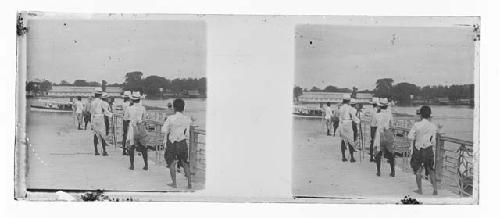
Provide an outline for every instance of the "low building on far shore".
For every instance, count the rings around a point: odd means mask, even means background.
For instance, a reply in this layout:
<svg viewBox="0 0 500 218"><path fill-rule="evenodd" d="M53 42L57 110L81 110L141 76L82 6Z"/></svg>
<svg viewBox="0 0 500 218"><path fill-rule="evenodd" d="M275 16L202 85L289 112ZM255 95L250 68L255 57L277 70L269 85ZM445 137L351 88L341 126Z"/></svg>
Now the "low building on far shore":
<svg viewBox="0 0 500 218"><path fill-rule="evenodd" d="M93 96L96 87L86 86L53 86L51 90L48 91L48 96L51 97L77 97L79 96L84 97ZM111 97L121 97L121 95L123 91L121 87L106 87L106 91L109 95Z"/></svg>
<svg viewBox="0 0 500 218"><path fill-rule="evenodd" d="M334 104L341 103L344 95L351 95L351 93L345 92L316 92L306 91L308 92L303 92L303 94L299 96L298 97L298 102L301 104L312 104L325 103L329 102ZM370 103L373 97L373 94L369 93L356 93L355 97L357 103L366 104Z"/></svg>
<svg viewBox="0 0 500 218"><path fill-rule="evenodd" d="M356 98L356 102L358 103L365 104L371 104L372 100L374 96L372 93L356 93L355 98Z"/></svg>
<svg viewBox="0 0 500 218"><path fill-rule="evenodd" d="M187 93L188 96L191 97L196 98L201 96L201 95L198 90L188 90Z"/></svg>
<svg viewBox="0 0 500 218"><path fill-rule="evenodd" d="M447 97L437 97L439 98L435 98L435 102L438 104L441 104L446 105L450 104L450 99Z"/></svg>
<svg viewBox="0 0 500 218"><path fill-rule="evenodd" d="M334 92L323 92L305 91L307 92L303 92L303 94L298 97L298 102L302 104L309 104L328 103L326 102L335 103L333 104L342 102L342 99L345 94L350 94L352 93Z"/></svg>

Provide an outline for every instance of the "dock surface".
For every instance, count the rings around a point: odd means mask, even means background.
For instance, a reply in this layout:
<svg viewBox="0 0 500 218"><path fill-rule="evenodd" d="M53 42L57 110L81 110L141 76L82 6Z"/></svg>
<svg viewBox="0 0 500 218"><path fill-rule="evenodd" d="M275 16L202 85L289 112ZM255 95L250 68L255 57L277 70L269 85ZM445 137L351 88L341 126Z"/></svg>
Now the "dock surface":
<svg viewBox="0 0 500 218"><path fill-rule="evenodd" d="M28 158L29 164L27 183L28 189L77 190L92 190L101 189L111 191L187 191L187 180L181 172L177 174L178 188L173 188L167 185L171 182L169 171L164 164L155 164L155 152L150 150L148 154L149 158L149 171L142 170L144 163L142 157L136 154L135 159L135 170L129 170L129 156L124 156L120 147L108 146L107 151L110 156L94 155L93 134L89 126L87 130L77 130L71 114L65 115L58 115L40 112L36 113L31 112L29 116L28 135L30 143L28 147ZM195 176L193 180L193 190L203 189L204 182ZM101 145L98 150L101 152Z"/></svg>
<svg viewBox="0 0 500 218"><path fill-rule="evenodd" d="M356 163L342 162L342 158L340 146L341 140L339 136L326 136L326 133L319 124L314 126L308 125L302 125L305 120L294 120L293 143L293 148L292 193L297 197L321 197L344 198L357 198L361 199L375 197L397 197L402 198L407 195L414 197L419 197L414 191L417 189L415 181L415 176L410 172L404 172L396 166L396 177L390 177L390 167L385 158L381 163L381 177L376 177L376 164L373 162L369 162L369 154L364 154L364 159L360 159L359 151L355 153ZM438 197L432 195L432 186L428 180L422 180L424 194L420 197L437 198L459 198L459 196L448 190L440 189ZM348 156L348 150L345 155Z"/></svg>

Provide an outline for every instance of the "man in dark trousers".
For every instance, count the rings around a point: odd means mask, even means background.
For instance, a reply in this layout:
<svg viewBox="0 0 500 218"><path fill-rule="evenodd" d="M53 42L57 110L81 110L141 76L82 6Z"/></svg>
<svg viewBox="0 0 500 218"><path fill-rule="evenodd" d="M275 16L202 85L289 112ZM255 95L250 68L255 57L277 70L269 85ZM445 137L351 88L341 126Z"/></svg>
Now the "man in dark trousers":
<svg viewBox="0 0 500 218"><path fill-rule="evenodd" d="M370 162L375 162L374 156L373 149L374 142L377 128L376 119L377 114L379 109L378 106L378 98L373 98L372 101L372 108L370 112L369 118L370 124Z"/></svg>
<svg viewBox="0 0 500 218"><path fill-rule="evenodd" d="M162 132L164 132L166 136L165 142L166 146L165 155L165 159L170 172L172 183L168 185L172 187L177 188L176 172L176 164L180 164L184 169L184 173L188 180L188 189L192 188L191 182L191 178L190 167L188 159L188 147L187 140L189 139L189 135L190 127L192 122L191 118L183 114L185 102L181 99L175 99L173 103L175 114L168 117L162 127Z"/></svg>
<svg viewBox="0 0 500 218"><path fill-rule="evenodd" d="M374 144L378 151L375 157L377 166L377 176L381 176L380 169L381 161L382 157L387 158L390 165L391 171L390 176L393 177L395 176L395 172L394 167L395 163L394 148L394 135L392 127L393 123L393 118L391 113L388 109L388 103L387 99L381 99L380 104L380 110L377 114L377 122L376 120L377 128Z"/></svg>
<svg viewBox="0 0 500 218"><path fill-rule="evenodd" d="M130 117L128 109L130 106L130 102L131 92L129 91L125 91L123 95L123 103L122 108L123 112L122 127L122 153L123 155L127 155L127 148L126 143L127 139L128 129L130 122Z"/></svg>
<svg viewBox="0 0 500 218"><path fill-rule="evenodd" d="M435 171L434 164L434 151L435 143L436 139L437 129L436 125L430 122L431 108L428 106L422 106L416 115L420 115L421 120L415 123L409 133L408 138L413 141L412 154L410 164L416 176L417 190L414 192L418 194L423 194L422 189L422 171L424 170L428 172L430 177L430 180L434 190L432 195L438 195Z"/></svg>
<svg viewBox="0 0 500 218"><path fill-rule="evenodd" d="M341 147L342 161L345 162L347 161L345 154L346 149L349 148L350 158L350 162L356 162L353 154L355 151L354 147L356 140L354 136L353 125L353 120L357 125L360 121L356 115L356 111L350 104L351 99L349 94L343 95L343 100L342 104L339 109L339 134L341 138Z"/></svg>

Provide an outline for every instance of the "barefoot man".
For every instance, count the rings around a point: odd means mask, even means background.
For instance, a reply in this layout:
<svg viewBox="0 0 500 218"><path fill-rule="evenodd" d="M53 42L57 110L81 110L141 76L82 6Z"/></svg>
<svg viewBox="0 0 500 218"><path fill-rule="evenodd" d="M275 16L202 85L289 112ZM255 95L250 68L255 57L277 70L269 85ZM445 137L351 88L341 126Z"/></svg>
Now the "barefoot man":
<svg viewBox="0 0 500 218"><path fill-rule="evenodd" d="M437 129L436 125L429 121L431 113L431 110L429 106L422 106L416 115L420 115L421 120L415 123L409 133L408 138L413 141L413 149L409 149L412 151L412 155L410 163L416 176L416 181L418 189L415 192L422 195L422 171L425 169L430 175L430 180L433 186L433 195L438 195L437 186L434 165L434 153L433 148L435 144Z"/></svg>
<svg viewBox="0 0 500 218"><path fill-rule="evenodd" d="M182 99L174 99L173 106L175 114L168 117L162 127L162 132L164 132L166 136L165 142L166 146L165 155L165 159L171 175L172 183L168 185L177 188L176 175L176 164L180 164L184 169L184 173L188 180L188 189L192 188L191 183L191 177L190 168L188 160L188 146L187 141L189 138L189 134L190 128L192 121L189 117L183 114L185 104Z"/></svg>

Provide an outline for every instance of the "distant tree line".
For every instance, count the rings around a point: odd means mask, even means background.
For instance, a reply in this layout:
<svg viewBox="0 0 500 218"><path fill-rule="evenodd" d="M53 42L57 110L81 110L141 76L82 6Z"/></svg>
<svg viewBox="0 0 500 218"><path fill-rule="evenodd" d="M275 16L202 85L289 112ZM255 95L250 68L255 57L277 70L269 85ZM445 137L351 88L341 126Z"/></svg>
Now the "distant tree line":
<svg viewBox="0 0 500 218"><path fill-rule="evenodd" d="M474 84L466 84L445 86L441 85L436 85L432 86L428 85L421 87L410 83L404 82L393 85L394 81L392 78L384 78L376 80L376 88L372 91L375 97L387 98L395 101L401 104L407 104L411 103L411 101L416 99L421 100L432 100L438 98L446 98L452 102L458 101L460 99L474 99Z"/></svg>
<svg viewBox="0 0 500 218"><path fill-rule="evenodd" d="M81 86L100 87L104 86L109 87L120 87L124 90L139 91L150 97L159 97L164 94L179 95L184 95L188 93L186 92L196 90L202 96L206 96L206 77L198 78L179 78L171 80L155 75L142 78L143 74L140 70L126 73L124 83L118 83L108 84L104 79L100 82L92 81L88 81L80 79L76 80L72 83L65 80L60 81L59 83L51 82L47 80L39 81L31 81L26 83L26 91L32 95L46 95L51 90L53 86Z"/></svg>
<svg viewBox="0 0 500 218"><path fill-rule="evenodd" d="M158 76L150 76L142 78L143 74L139 71L134 71L126 74L125 76L125 80L123 84L123 90L133 90L140 91L151 97L158 97L163 94L174 95L185 95L187 91L197 91L202 96L206 96L206 77L198 78L179 78L171 80Z"/></svg>
<svg viewBox="0 0 500 218"><path fill-rule="evenodd" d="M356 93L370 93L374 94L374 97L385 98L396 101L399 104L410 104L412 100L418 99L419 100L432 100L438 98L446 98L452 102L457 101L460 99L474 99L474 84L451 85L449 86L437 85L431 86L429 85L421 87L411 83L403 82L395 84L393 78L383 78L377 80L375 89L371 90L363 90L359 91L355 86L351 89L347 88L340 88L330 85L322 89L314 86L309 90L298 86L295 86L293 91L295 100L298 100L298 96L302 95L305 91L326 92L337 92L352 93L353 96Z"/></svg>

